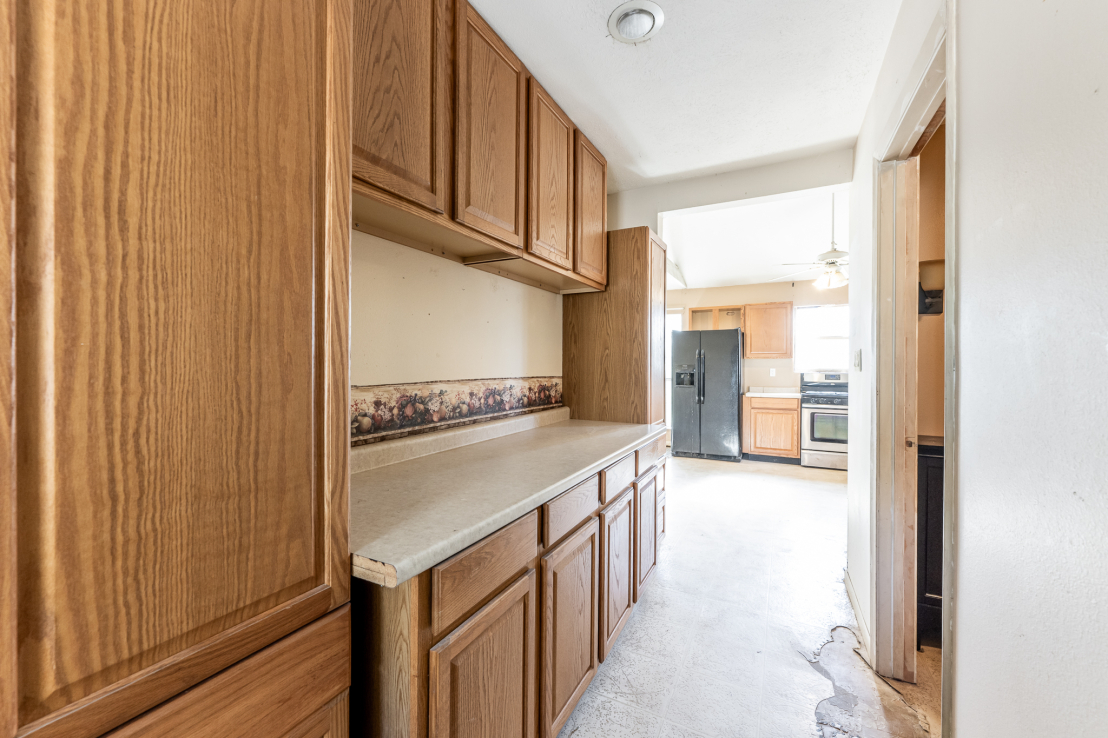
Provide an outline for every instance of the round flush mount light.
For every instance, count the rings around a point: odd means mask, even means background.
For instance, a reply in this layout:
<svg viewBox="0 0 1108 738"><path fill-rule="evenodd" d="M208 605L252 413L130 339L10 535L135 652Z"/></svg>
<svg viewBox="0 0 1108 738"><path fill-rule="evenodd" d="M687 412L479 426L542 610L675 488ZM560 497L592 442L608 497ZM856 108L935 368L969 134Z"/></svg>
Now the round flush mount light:
<svg viewBox="0 0 1108 738"><path fill-rule="evenodd" d="M664 14L661 8L655 3L648 0L631 0L618 6L608 19L608 29L613 38L623 43L632 44L637 44L648 40L658 33L664 21Z"/></svg>

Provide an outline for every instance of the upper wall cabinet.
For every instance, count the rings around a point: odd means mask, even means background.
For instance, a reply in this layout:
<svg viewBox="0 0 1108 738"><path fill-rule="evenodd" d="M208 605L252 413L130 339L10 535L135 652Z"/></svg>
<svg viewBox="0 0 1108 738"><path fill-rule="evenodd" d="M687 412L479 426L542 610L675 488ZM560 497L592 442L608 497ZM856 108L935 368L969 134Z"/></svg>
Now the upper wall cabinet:
<svg viewBox="0 0 1108 738"><path fill-rule="evenodd" d="M354 0L353 18L354 24L353 69L356 91L353 104L352 133L354 176L435 212L445 212L448 200L451 119L452 41L450 34L454 0Z"/></svg>
<svg viewBox="0 0 1108 738"><path fill-rule="evenodd" d="M528 251L565 269L572 268L574 227L573 209L574 191L574 125L561 109L535 79L531 77L529 105L529 172L530 194Z"/></svg>
<svg viewBox="0 0 1108 738"><path fill-rule="evenodd" d="M525 242L526 190L527 69L468 2L460 0L457 4L456 37L457 59L457 108L455 146L456 154L456 220L512 246L522 248Z"/></svg>
<svg viewBox="0 0 1108 738"><path fill-rule="evenodd" d="M575 260L574 269L577 273L601 283L607 283L607 240L606 205L607 201L606 178L606 159L578 129L576 133L575 164L575 200L574 204L575 222Z"/></svg>
<svg viewBox="0 0 1108 738"><path fill-rule="evenodd" d="M743 307L744 332L744 359L787 359L792 357L792 324L793 306L792 302L780 302L749 305Z"/></svg>

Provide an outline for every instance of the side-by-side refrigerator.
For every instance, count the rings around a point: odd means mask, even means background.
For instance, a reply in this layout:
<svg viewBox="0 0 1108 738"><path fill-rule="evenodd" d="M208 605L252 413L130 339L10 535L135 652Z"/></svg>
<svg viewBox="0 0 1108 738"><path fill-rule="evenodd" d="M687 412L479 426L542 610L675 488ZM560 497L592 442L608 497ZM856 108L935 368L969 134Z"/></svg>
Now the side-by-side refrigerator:
<svg viewBox="0 0 1108 738"><path fill-rule="evenodd" d="M742 334L738 329L725 330L677 331L672 332L672 455L734 461L741 461L740 417Z"/></svg>

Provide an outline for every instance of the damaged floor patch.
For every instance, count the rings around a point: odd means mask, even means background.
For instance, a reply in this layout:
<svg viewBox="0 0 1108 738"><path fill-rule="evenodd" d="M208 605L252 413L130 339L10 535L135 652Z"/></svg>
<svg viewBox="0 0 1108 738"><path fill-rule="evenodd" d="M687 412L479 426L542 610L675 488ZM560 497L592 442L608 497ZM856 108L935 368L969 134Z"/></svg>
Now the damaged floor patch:
<svg viewBox="0 0 1108 738"><path fill-rule="evenodd" d="M856 651L860 645L853 631L846 627L835 627L832 632L832 640L822 646L815 659L809 661L811 667L832 682L835 696L822 700L816 707L816 718L823 738L926 738L931 735L927 718L908 704L902 696L872 670Z"/></svg>

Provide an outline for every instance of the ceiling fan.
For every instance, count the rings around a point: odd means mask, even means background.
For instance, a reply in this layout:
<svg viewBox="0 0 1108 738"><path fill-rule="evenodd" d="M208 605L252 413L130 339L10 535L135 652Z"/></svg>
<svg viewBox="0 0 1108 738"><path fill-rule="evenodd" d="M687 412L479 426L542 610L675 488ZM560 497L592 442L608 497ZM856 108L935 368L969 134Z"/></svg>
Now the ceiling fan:
<svg viewBox="0 0 1108 738"><path fill-rule="evenodd" d="M786 266L807 266L805 269L770 281L783 281L793 279L800 275L804 275L817 270L822 272L815 280L814 286L819 289L836 288L848 284L848 274L845 270L849 262L849 253L838 249L834 239L834 193L832 193L831 224L831 249L818 255L815 261L806 263L782 264Z"/></svg>

